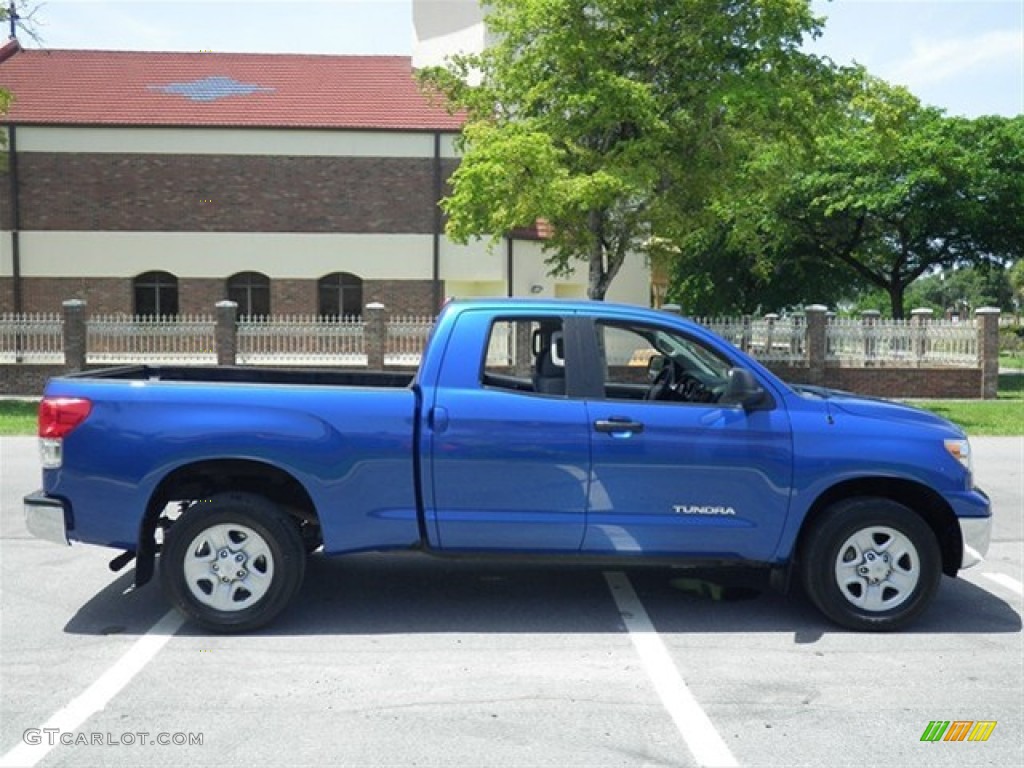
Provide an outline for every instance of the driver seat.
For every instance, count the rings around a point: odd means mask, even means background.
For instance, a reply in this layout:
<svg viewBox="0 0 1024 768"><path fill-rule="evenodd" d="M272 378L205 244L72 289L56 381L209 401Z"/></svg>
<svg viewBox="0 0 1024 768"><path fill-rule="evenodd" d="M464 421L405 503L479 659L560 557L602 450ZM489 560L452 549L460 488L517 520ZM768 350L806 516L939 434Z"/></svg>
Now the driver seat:
<svg viewBox="0 0 1024 768"><path fill-rule="evenodd" d="M562 341L562 332L537 330L534 334L534 348L536 352L535 368L533 378L534 391L541 394L560 395L566 395L566 383L564 358L557 361L552 353L553 348L561 349Z"/></svg>

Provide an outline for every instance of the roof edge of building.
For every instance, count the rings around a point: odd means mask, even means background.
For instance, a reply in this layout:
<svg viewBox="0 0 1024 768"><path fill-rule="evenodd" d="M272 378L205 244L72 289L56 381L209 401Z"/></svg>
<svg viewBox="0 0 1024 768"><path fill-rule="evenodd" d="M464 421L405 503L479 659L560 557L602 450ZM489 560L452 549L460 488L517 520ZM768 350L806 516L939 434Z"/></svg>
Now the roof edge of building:
<svg viewBox="0 0 1024 768"><path fill-rule="evenodd" d="M16 38L11 38L0 49L0 62L6 49L12 47L8 56L18 52L33 54L70 54L146 56L164 57L173 56L217 57L224 56L253 58L262 57L303 58L334 58L379 60L388 59L412 63L412 54L356 54L334 53L280 52L237 51L163 50L84 48L23 48Z"/></svg>
<svg viewBox="0 0 1024 768"><path fill-rule="evenodd" d="M8 59L17 53L23 50L20 43L16 37L9 37L0 48L0 63Z"/></svg>

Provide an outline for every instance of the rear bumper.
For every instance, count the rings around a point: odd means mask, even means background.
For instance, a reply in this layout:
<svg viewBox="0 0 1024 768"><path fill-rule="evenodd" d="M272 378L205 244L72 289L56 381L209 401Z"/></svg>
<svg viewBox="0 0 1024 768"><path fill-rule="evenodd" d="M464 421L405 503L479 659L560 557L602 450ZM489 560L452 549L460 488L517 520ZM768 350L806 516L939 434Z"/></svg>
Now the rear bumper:
<svg viewBox="0 0 1024 768"><path fill-rule="evenodd" d="M24 497L23 504L26 528L30 534L38 538L64 545L70 545L67 533L67 517L64 502L48 496L41 490Z"/></svg>

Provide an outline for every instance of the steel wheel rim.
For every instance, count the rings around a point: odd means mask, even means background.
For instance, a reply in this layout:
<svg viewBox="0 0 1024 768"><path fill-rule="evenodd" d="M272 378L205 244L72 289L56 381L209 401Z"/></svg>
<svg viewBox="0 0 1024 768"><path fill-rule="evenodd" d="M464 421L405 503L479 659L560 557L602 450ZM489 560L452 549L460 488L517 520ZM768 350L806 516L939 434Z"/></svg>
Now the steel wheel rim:
<svg viewBox="0 0 1024 768"><path fill-rule="evenodd" d="M186 585L192 597L205 606L223 612L237 612L252 606L267 594L273 581L274 571L274 559L267 541L252 528L239 524L218 524L205 529L190 542L185 554L183 568Z"/></svg>
<svg viewBox="0 0 1024 768"><path fill-rule="evenodd" d="M910 538L895 528L880 525L864 528L849 536L838 550L834 570L837 586L844 599L857 608L874 613L886 611L899 607L911 597L921 580L922 570L919 553Z"/></svg>

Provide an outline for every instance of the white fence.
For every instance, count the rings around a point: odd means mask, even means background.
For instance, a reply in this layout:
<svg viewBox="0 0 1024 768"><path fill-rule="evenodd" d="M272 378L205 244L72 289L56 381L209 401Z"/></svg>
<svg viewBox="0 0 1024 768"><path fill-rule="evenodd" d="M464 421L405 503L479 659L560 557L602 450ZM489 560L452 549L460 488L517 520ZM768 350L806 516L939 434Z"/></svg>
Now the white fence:
<svg viewBox="0 0 1024 768"><path fill-rule="evenodd" d="M310 316L293 316L247 319L238 322L238 363L243 364L313 366L367 366L366 323L357 317L329 318ZM395 366L416 366L435 322L433 317L393 316L387 321L384 357L385 364Z"/></svg>
<svg viewBox="0 0 1024 768"><path fill-rule="evenodd" d="M332 318L311 316L287 316L244 319L237 323L237 359L240 364L315 366L365 366L367 362L364 340L365 325L361 319L353 317Z"/></svg>
<svg viewBox="0 0 1024 768"><path fill-rule="evenodd" d="M826 327L826 364L845 367L888 366L975 368L981 364L976 322L933 321L831 318ZM366 324L359 318L327 318L311 316L276 317L242 320L237 323L237 360L242 364L317 366L366 366L368 361ZM204 315L167 318L112 316L91 316L86 323L87 362L91 364L173 363L184 364L216 364L215 318ZM806 320L800 315L787 317L701 319L701 323L763 362L799 365L808 359ZM7 314L0 314L0 363L64 364L64 328L61 314ZM430 316L388 317L384 351L385 365L417 366L435 320Z"/></svg>
<svg viewBox="0 0 1024 768"><path fill-rule="evenodd" d="M64 364L63 327L62 316L58 313L25 313L16 315L12 313L0 314L0 363Z"/></svg>
<svg viewBox="0 0 1024 768"><path fill-rule="evenodd" d="M215 321L211 316L184 316L173 317L92 316L86 324L86 337L87 363L94 364L175 363L215 364L217 360L214 335Z"/></svg>
<svg viewBox="0 0 1024 768"><path fill-rule="evenodd" d="M974 322L959 322L941 321L921 324L914 320L875 319L867 321L855 319L832 319L826 328L826 360L838 362L842 366L903 365L926 367L976 367L979 362L978 335Z"/></svg>
<svg viewBox="0 0 1024 768"><path fill-rule="evenodd" d="M387 338L385 352L385 364L400 366L418 366L421 356L434 325L434 318L429 316L397 316L390 319L387 325Z"/></svg>
<svg viewBox="0 0 1024 768"><path fill-rule="evenodd" d="M792 364L801 362L805 359L806 337L806 327L802 316L779 317L770 315L763 318L705 318L696 320L703 325L763 362Z"/></svg>

